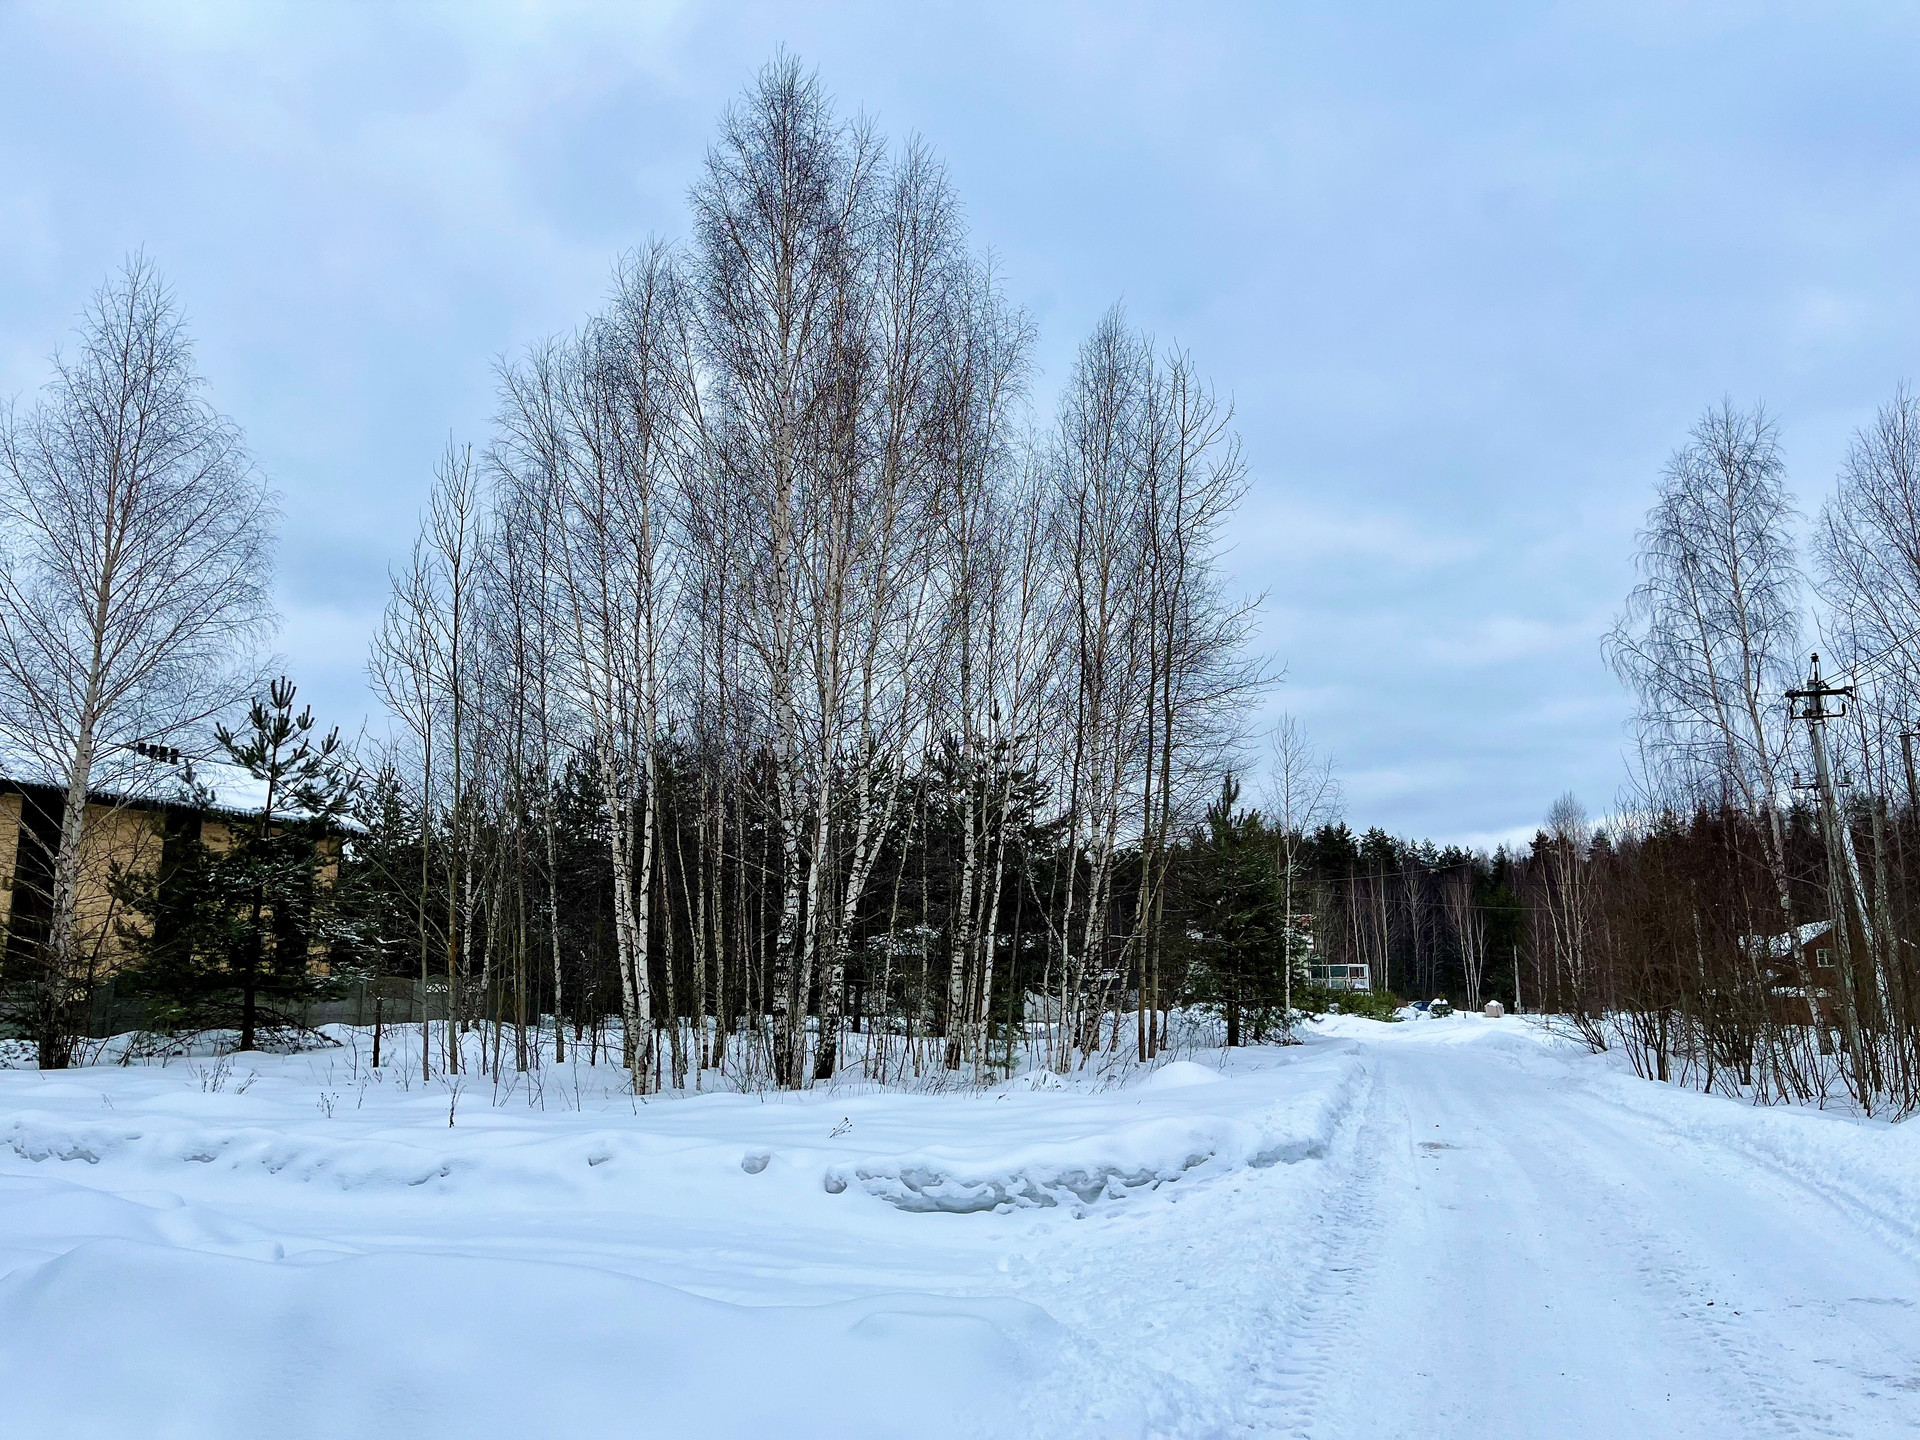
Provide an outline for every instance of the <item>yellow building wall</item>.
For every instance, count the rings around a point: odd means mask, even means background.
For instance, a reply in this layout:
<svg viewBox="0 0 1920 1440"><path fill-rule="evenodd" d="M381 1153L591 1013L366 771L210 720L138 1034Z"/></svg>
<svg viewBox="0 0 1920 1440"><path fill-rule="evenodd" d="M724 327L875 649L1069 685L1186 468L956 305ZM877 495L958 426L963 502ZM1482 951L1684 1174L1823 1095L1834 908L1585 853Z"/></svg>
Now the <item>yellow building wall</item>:
<svg viewBox="0 0 1920 1440"><path fill-rule="evenodd" d="M223 853L234 844L232 827L226 820L212 816L205 816L201 824L200 839L211 852L218 854Z"/></svg>
<svg viewBox="0 0 1920 1440"><path fill-rule="evenodd" d="M150 876L158 870L164 841L164 812L89 804L84 818L81 874L76 903L76 931L88 970L95 979L105 978L133 957L123 929L146 933L150 923L144 916L123 906L113 895L114 872Z"/></svg>
<svg viewBox="0 0 1920 1440"><path fill-rule="evenodd" d="M158 871L164 849L166 812L89 803L83 825L81 877L76 902L76 926L83 966L91 980L102 981L135 957L126 932L150 933L150 919L114 898L114 874L151 876ZM0 795L0 934L10 919L24 800L19 794ZM208 816L202 822L201 839L215 852L225 851L234 840L232 826L223 818ZM317 881L324 888L330 888L337 878L340 847L338 839L322 841L323 856ZM310 963L318 974L328 973L327 946L317 942L309 947Z"/></svg>
<svg viewBox="0 0 1920 1440"><path fill-rule="evenodd" d="M17 859L19 848L22 796L16 793L0 796L0 935L3 935L10 921Z"/></svg>

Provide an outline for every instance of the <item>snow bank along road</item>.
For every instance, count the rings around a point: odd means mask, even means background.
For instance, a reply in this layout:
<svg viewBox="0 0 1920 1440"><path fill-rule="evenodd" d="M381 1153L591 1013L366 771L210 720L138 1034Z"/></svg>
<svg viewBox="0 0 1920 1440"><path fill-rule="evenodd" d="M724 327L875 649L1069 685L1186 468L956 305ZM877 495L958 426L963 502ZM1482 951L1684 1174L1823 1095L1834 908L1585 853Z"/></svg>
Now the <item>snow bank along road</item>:
<svg viewBox="0 0 1920 1440"><path fill-rule="evenodd" d="M0 1432L63 1436L478 1436L575 1433L744 1435L1883 1436L1920 1430L1920 1129L1749 1107L1631 1080L1517 1022L1462 1017L1394 1026L1332 1020L1305 1047L1198 1056L1119 1089L1024 1079L982 1095L912 1096L845 1089L774 1099L717 1095L636 1105L587 1071L549 1080L544 1109L366 1069L352 1049L280 1058L0 1076Z"/></svg>

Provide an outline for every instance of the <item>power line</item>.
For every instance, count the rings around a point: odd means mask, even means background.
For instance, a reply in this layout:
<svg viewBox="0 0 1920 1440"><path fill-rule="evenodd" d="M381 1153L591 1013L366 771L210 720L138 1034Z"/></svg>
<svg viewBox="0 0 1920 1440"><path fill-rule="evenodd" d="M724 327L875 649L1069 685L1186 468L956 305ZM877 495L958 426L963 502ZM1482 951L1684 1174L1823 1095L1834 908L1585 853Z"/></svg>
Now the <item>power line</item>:
<svg viewBox="0 0 1920 1440"><path fill-rule="evenodd" d="M1863 675L1872 671L1909 643L1920 639L1920 627L1916 627L1862 661L1856 662L1834 678L1849 678L1857 684Z"/></svg>

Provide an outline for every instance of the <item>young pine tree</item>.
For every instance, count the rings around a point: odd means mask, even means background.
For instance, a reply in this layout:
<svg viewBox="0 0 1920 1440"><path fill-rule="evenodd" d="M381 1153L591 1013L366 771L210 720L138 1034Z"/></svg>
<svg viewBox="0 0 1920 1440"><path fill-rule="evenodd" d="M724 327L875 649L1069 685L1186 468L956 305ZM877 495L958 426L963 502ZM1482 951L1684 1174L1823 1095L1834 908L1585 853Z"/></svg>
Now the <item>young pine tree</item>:
<svg viewBox="0 0 1920 1440"><path fill-rule="evenodd" d="M326 993L330 983L313 962L313 948L333 938L341 826L358 788L335 729L316 741L311 708L293 711L295 687L283 677L250 707L247 726L237 734L221 726L216 733L229 762L264 787L259 811L225 821L225 837L206 824L191 824L170 838L156 875L120 878L130 908L149 917L151 925L127 936L138 952L126 988L150 996L171 1026L231 1025L239 1030L239 1049L255 1048L261 1027L285 1025L291 1009Z"/></svg>

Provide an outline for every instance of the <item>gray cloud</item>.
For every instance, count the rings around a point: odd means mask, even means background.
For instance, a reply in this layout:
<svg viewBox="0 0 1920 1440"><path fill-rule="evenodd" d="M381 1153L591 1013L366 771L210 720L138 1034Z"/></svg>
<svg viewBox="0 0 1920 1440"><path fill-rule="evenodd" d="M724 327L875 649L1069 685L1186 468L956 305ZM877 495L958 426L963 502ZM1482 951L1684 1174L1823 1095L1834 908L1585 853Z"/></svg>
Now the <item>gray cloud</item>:
<svg viewBox="0 0 1920 1440"><path fill-rule="evenodd" d="M1289 676L1279 695L1344 762L1356 821L1445 837L1522 832L1567 787L1604 808L1620 779L1625 701L1599 661L1598 636L1630 580L1630 541L1660 462L1701 406L1725 393L1776 409L1807 507L1816 505L1851 428L1914 367L1918 18L1905 7L1607 5L1551 7L1132 6L4 6L0 23L0 394L31 391L89 289L126 251L144 244L174 281L202 344L203 367L287 497L282 649L321 710L352 729L369 704L359 669L389 560L403 553L444 439L484 434L494 357L575 323L596 300L618 249L684 227L684 193L720 107L779 43L819 65L834 92L896 134L922 131L951 162L975 232L1042 327L1040 409L1099 311L1122 296L1137 322L1190 348L1236 402L1257 486L1234 537L1239 579L1269 596L1261 635Z"/></svg>

